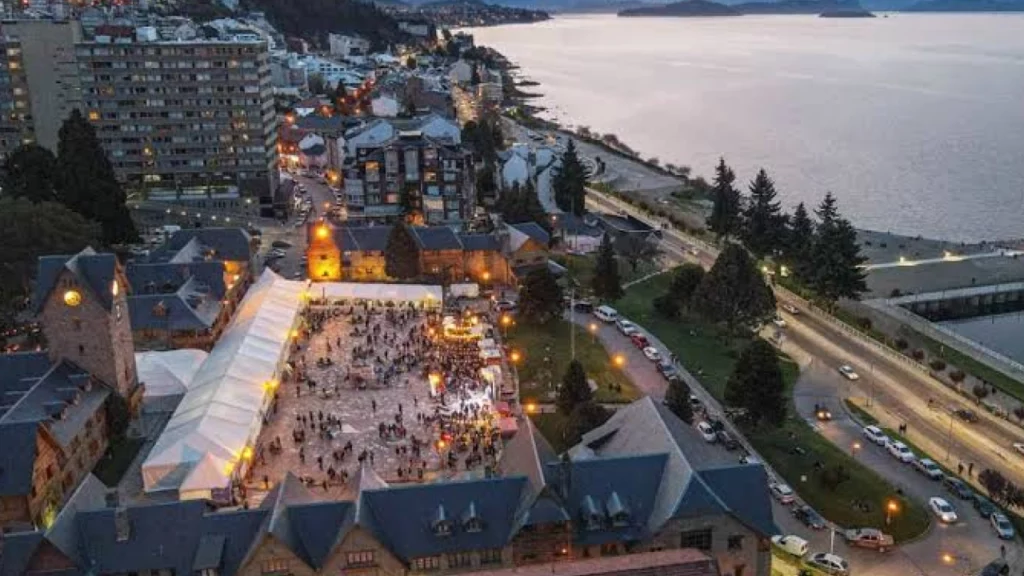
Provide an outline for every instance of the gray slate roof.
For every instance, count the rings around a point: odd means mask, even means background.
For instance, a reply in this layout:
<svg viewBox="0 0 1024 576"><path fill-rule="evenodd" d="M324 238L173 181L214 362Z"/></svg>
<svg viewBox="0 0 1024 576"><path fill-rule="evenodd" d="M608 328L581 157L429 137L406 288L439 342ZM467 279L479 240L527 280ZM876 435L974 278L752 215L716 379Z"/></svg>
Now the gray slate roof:
<svg viewBox="0 0 1024 576"><path fill-rule="evenodd" d="M410 229L419 247L424 250L462 250L462 245L457 234L450 228L446 226L431 226L427 227L413 226Z"/></svg>
<svg viewBox="0 0 1024 576"><path fill-rule="evenodd" d="M545 229L535 222L523 222L525 223L509 224L513 227L529 237L545 246L549 245L550 239L550 235Z"/></svg>
<svg viewBox="0 0 1024 576"><path fill-rule="evenodd" d="M0 425L0 452L0 496L11 496L27 494L31 487L33 467L36 455L36 444L37 424L33 422L22 422L13 424Z"/></svg>
<svg viewBox="0 0 1024 576"><path fill-rule="evenodd" d="M251 260L251 236L243 228L198 228L194 229L184 229L176 233L162 246L152 252L148 259L148 263L167 262L173 260L184 261L179 253L197 244L201 247L203 252L209 252L212 260L247 261ZM185 260L191 261L192 257Z"/></svg>
<svg viewBox="0 0 1024 576"><path fill-rule="evenodd" d="M43 542L44 538L41 532L33 531L4 534L3 539L3 554L0 554L0 576L22 576L28 567L33 555Z"/></svg>
<svg viewBox="0 0 1024 576"><path fill-rule="evenodd" d="M105 309L110 310L113 298L111 288L117 265L116 257L112 254L97 254L90 247L75 255L60 255L39 257L35 289L33 295L33 303L37 312L49 295L61 273L66 270L71 271L75 276L80 284L90 290Z"/></svg>
<svg viewBox="0 0 1024 576"><path fill-rule="evenodd" d="M473 234L460 234L459 239L465 250L470 251L499 251L502 247L496 235L483 233L475 233Z"/></svg>
<svg viewBox="0 0 1024 576"><path fill-rule="evenodd" d="M355 524L356 516L356 503L347 501L336 501L292 506L288 508L289 521L299 543L296 552L309 564L318 569L322 567L329 554Z"/></svg>

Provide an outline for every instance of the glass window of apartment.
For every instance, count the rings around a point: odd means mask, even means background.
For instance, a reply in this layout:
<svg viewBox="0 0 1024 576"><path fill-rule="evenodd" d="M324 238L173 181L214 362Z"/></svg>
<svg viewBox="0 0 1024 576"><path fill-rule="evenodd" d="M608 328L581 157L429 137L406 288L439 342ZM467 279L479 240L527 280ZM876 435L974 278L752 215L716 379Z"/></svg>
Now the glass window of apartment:
<svg viewBox="0 0 1024 576"><path fill-rule="evenodd" d="M502 549L498 548L492 549L484 549L479 552L480 562L482 565L493 564L499 564L502 560Z"/></svg>
<svg viewBox="0 0 1024 576"><path fill-rule="evenodd" d="M732 535L728 537L727 546L728 550L733 551L737 551L742 549L744 536L742 535Z"/></svg>
<svg viewBox="0 0 1024 576"><path fill-rule="evenodd" d="M414 570L421 571L440 570L440 556L429 556L427 557L414 558L413 565Z"/></svg>
<svg viewBox="0 0 1024 576"><path fill-rule="evenodd" d="M447 554L448 564L448 568L461 568L470 567L472 564L471 554L468 552L456 552Z"/></svg>
<svg viewBox="0 0 1024 576"><path fill-rule="evenodd" d="M706 527L706 529L687 531L680 533L680 548L695 548L699 550L708 551L712 549L712 529Z"/></svg>
<svg viewBox="0 0 1024 576"><path fill-rule="evenodd" d="M348 552L346 556L346 564L349 566L371 566L375 564L375 555L373 550L364 550L362 551L356 551Z"/></svg>

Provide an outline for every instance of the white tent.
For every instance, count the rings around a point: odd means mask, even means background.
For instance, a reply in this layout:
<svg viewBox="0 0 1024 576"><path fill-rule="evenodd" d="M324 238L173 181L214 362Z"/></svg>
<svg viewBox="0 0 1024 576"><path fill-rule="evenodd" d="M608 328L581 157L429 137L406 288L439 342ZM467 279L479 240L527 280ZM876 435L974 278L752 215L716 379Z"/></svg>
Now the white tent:
<svg viewBox="0 0 1024 576"><path fill-rule="evenodd" d="M178 350L139 352L135 354L136 370L139 381L145 385L144 397L148 399L159 397L182 395L186 393L192 381L195 374L208 355L206 351L194 349L182 349Z"/></svg>
<svg viewBox="0 0 1024 576"><path fill-rule="evenodd" d="M442 286L403 284L366 283L326 282L316 284L311 291L314 296L321 296L331 300L351 300L380 301L396 303L419 303L432 308L441 306L443 298Z"/></svg>
<svg viewBox="0 0 1024 576"><path fill-rule="evenodd" d="M289 352L291 333L300 319L305 283L285 280L268 269L251 288L240 305L235 317L194 376L190 387L142 466L144 487L147 492L178 490L181 496L192 497L227 487L245 449L255 443L270 396L270 383L276 383Z"/></svg>

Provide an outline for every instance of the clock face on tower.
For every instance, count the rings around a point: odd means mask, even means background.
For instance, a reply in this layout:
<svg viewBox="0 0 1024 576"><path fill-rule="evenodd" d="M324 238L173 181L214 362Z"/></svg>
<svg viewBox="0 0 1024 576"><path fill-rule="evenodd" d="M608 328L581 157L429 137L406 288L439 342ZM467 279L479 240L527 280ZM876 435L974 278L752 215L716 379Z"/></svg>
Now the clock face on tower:
<svg viewBox="0 0 1024 576"><path fill-rule="evenodd" d="M63 296L63 300L66 305L70 307L75 307L81 304L81 294L76 290L67 290Z"/></svg>

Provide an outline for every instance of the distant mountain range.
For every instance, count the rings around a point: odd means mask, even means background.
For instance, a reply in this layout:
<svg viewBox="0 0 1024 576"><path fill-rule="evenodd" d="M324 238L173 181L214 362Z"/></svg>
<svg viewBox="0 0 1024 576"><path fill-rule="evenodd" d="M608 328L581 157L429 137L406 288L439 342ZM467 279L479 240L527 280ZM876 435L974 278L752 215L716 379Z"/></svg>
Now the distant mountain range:
<svg viewBox="0 0 1024 576"><path fill-rule="evenodd" d="M774 2L742 2L729 5L705 0L686 0L659 6L646 6L621 10L617 15L626 17L641 16L666 16L679 17L696 16L700 17L715 16L728 16L778 14L822 14L831 17L841 17L872 16L869 12L865 11L857 0L782 0Z"/></svg>
<svg viewBox="0 0 1024 576"><path fill-rule="evenodd" d="M863 0L857 6L857 10L884 11L947 12L1003 12L1024 11L1024 0ZM556 12L622 12L633 9L660 8L666 5L656 0L489 0L502 5ZM700 3L713 3L722 6L736 8L741 14L805 14L820 13L832 10L826 6L847 6L847 2L840 0L833 2L829 1L819 3L820 10L811 9L811 5L821 0L782 0L775 2L753 2L742 0L721 0L715 3L704 0L691 0ZM676 8L685 12L697 6ZM688 2L675 2L674 4L685 4Z"/></svg>

